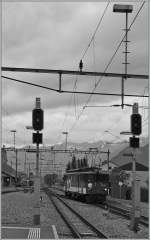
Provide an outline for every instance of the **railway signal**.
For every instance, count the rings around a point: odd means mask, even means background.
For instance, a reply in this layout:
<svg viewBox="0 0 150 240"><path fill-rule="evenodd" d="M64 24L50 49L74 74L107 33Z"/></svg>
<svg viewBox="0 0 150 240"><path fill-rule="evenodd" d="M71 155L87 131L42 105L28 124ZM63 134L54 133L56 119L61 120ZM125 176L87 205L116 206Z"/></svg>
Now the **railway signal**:
<svg viewBox="0 0 150 240"><path fill-rule="evenodd" d="M41 131L43 128L43 110L39 108L35 108L34 110L33 108L32 115L32 125L34 130Z"/></svg>
<svg viewBox="0 0 150 240"><path fill-rule="evenodd" d="M132 137L130 137L130 147L135 148L139 148L139 138L137 138L134 136Z"/></svg>
<svg viewBox="0 0 150 240"><path fill-rule="evenodd" d="M38 133L33 133L33 143L43 144L42 143L42 133L36 132Z"/></svg>
<svg viewBox="0 0 150 240"><path fill-rule="evenodd" d="M131 116L131 131L133 135L140 135L142 131L142 120L141 115L137 113L133 113Z"/></svg>

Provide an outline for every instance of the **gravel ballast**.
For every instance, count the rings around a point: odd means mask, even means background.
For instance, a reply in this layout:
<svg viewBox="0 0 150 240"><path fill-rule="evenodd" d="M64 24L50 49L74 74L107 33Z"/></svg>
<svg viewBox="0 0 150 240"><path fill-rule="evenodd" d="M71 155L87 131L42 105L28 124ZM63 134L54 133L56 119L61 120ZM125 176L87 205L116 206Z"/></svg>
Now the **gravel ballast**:
<svg viewBox="0 0 150 240"><path fill-rule="evenodd" d="M118 239L116 238L123 239L148 239L149 237L149 230L146 226L140 225L140 230L136 233L135 233L129 229L129 227L130 221L124 218L114 214L106 211L96 206L91 205L76 201L68 200L67 201L70 205L72 207L76 210L84 217L101 231L109 238L113 238Z"/></svg>
<svg viewBox="0 0 150 240"><path fill-rule="evenodd" d="M2 225L27 226L33 226L34 205L35 200L34 198L34 194L21 192L12 192L14 193L3 194L1 198L1 204L2 212L1 217Z"/></svg>

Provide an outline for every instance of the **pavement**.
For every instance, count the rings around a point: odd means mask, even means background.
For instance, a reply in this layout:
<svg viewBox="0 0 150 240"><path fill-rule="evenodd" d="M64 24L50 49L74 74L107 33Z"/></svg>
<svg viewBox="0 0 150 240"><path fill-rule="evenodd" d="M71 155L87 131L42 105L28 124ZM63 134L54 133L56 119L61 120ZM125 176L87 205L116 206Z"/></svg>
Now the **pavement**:
<svg viewBox="0 0 150 240"><path fill-rule="evenodd" d="M2 239L58 239L58 234L60 239L64 232L66 233L66 229L63 221L52 205L47 196L44 192L40 192L43 199L40 205L40 225L36 226L33 222L33 217L35 214L35 197L34 193L25 193L22 191L17 192L13 192L8 194L2 194L1 199L2 207L1 220L2 224L1 233Z"/></svg>
<svg viewBox="0 0 150 240"><path fill-rule="evenodd" d="M43 228L37 227L25 227L7 226L2 226L1 229L1 235L2 239L54 239L58 238L57 230L55 226L53 225L48 226L50 227L41 227Z"/></svg>

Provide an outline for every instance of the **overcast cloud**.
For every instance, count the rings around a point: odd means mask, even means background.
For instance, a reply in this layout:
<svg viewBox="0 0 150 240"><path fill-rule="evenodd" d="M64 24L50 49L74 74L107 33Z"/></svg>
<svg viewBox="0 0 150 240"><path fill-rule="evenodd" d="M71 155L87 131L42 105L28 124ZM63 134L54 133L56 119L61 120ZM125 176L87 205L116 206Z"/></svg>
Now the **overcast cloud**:
<svg viewBox="0 0 150 240"><path fill-rule="evenodd" d="M59 3L49 2L12 2L2 3L2 66L37 68L64 69L77 70L79 62L85 50L101 16L108 2L76 2L72 3L66 2ZM123 110L120 108L86 108L74 127L74 123L80 114L88 98L88 95L78 95L62 94L23 84L4 79L2 79L2 100L3 122L3 142L6 144L12 144L12 137L10 133L10 129L17 129L17 144L27 144L31 143L31 133L24 129L26 125L32 125L31 112L35 105L35 98L40 96L42 105L45 114L44 143L51 144L64 141L64 136L60 133L65 130L69 131L69 139L76 142L101 140L110 138L110 135L104 132L108 129L118 136L121 131L130 129L130 116L132 109L127 107ZM106 66L122 38L123 34L122 30L125 26L125 15L112 12L114 1L109 6L104 18L92 44L83 60L84 66L84 70L91 71L104 71ZM128 59L131 64L128 67L128 73L141 74L148 74L148 3L145 4L129 33L129 49L130 53ZM58 76L53 74L39 74L3 72L3 75L30 82L54 88L58 88ZM100 78L63 75L62 89L72 90L76 79L77 79L77 91L92 91L95 82ZM148 80L144 80L128 79L125 83L125 89L126 93L142 94L147 93ZM110 78L103 78L95 92L107 92L120 93L121 82L120 79ZM124 45L122 45L115 58L107 71L120 73L124 71L124 56L122 52L124 49ZM102 105L121 104L121 99L117 97L100 96L93 96L88 105ZM142 3L140 2L130 2L133 6L133 13L129 15L129 25L130 25ZM140 109L143 119L143 136L147 136L147 110ZM148 101L141 98L125 98L125 103L130 103L139 102L139 105L147 105Z"/></svg>

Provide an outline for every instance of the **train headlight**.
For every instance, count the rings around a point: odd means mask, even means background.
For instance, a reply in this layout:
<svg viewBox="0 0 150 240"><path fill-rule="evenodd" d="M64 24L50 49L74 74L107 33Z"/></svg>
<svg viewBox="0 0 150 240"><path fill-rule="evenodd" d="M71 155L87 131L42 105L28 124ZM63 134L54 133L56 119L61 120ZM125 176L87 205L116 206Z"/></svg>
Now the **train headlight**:
<svg viewBox="0 0 150 240"><path fill-rule="evenodd" d="M88 183L88 189L90 189L91 190L93 186L93 184L92 183Z"/></svg>
<svg viewBox="0 0 150 240"><path fill-rule="evenodd" d="M107 191L107 188L103 189L106 191Z"/></svg>

